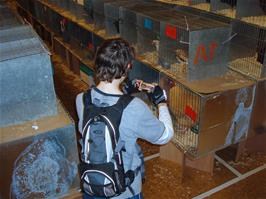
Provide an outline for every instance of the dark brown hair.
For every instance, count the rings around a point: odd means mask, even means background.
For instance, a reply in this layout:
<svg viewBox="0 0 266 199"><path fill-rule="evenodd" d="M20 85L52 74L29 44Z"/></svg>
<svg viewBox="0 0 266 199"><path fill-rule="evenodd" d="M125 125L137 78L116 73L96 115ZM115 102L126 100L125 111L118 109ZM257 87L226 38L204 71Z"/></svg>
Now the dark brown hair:
<svg viewBox="0 0 266 199"><path fill-rule="evenodd" d="M128 71L128 64L132 64L132 62L134 58L134 50L129 44L129 43L124 40L119 38L120 39L109 39L104 42L98 49L96 53L95 61L96 75L97 79L101 81L105 81L112 82L112 80L121 78L122 76L126 76Z"/></svg>

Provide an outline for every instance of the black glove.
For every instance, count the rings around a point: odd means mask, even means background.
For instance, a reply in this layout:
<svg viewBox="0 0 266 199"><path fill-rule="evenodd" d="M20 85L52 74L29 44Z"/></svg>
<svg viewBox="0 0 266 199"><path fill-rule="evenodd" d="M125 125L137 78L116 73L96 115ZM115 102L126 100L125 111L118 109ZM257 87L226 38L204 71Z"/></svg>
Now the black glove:
<svg viewBox="0 0 266 199"><path fill-rule="evenodd" d="M129 95L133 93L135 93L139 91L137 86L136 84L136 80L127 80L122 86L122 90L125 94L129 94Z"/></svg>
<svg viewBox="0 0 266 199"><path fill-rule="evenodd" d="M157 85L158 86L155 86L152 92L151 94L150 92L150 97L152 102L156 105L157 105L161 103L166 103L167 97L166 93L161 87Z"/></svg>

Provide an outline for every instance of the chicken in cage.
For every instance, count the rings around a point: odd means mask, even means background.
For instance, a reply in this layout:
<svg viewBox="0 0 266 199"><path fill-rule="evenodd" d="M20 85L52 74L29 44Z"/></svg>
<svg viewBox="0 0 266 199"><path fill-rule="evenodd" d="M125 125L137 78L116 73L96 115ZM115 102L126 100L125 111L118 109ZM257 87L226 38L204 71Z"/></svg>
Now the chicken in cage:
<svg viewBox="0 0 266 199"><path fill-rule="evenodd" d="M227 70L228 56L230 40L231 29L230 25L214 20L208 18L179 11L174 9L171 13L168 10L169 20L162 20L160 23L160 34L159 57L159 64L168 69L172 73L177 76L180 76L192 81L202 79L223 75Z"/></svg>
<svg viewBox="0 0 266 199"><path fill-rule="evenodd" d="M265 51L266 47L266 30L250 24L240 21L232 21L232 38L230 48L230 61L229 65L232 69L242 73L253 78L259 79L260 78L266 77L266 71L265 67L266 67L265 61L266 53Z"/></svg>

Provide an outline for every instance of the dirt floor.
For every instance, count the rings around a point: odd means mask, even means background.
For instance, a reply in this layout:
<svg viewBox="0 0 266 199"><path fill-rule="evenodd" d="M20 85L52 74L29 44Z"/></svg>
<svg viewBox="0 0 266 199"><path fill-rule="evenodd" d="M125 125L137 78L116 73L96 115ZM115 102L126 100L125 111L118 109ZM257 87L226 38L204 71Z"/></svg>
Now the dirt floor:
<svg viewBox="0 0 266 199"><path fill-rule="evenodd" d="M145 162L146 170L146 180L143 186L144 199L185 199L192 198L199 195L232 179L236 178L236 175L234 174L217 161L215 163L213 176L207 173L186 167L187 172L183 183L181 183L181 168L178 164L158 158L153 159ZM54 56L53 55L54 65L54 80L56 92L59 98L67 109L74 120L77 124L77 117L75 107L75 96L80 92L85 91L89 86L80 80L79 76L73 74L63 61ZM266 169L248 177L241 181L208 197L208 198L221 199L266 199ZM230 165L243 174L256 168L266 163L266 154L260 153L243 153L238 162L234 162L235 153L235 149L231 147L218 152L217 154ZM143 141L139 141L145 156L145 157L159 153L159 147ZM74 193L66 198L81 198L80 193Z"/></svg>

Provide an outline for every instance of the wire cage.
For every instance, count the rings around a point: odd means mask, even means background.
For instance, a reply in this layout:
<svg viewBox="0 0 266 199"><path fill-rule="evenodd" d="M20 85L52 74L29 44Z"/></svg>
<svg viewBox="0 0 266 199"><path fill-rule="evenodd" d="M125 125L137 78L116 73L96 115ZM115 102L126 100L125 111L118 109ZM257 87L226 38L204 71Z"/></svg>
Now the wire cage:
<svg viewBox="0 0 266 199"><path fill-rule="evenodd" d="M34 4L34 9L35 17L39 22L44 23L44 16L45 18L44 11L44 5L39 1L35 1Z"/></svg>
<svg viewBox="0 0 266 199"><path fill-rule="evenodd" d="M87 15L87 19L86 21L91 24L92 22L93 24L93 11L92 0L84 0L84 9Z"/></svg>
<svg viewBox="0 0 266 199"><path fill-rule="evenodd" d="M215 13L223 15L232 18L236 18L240 19L249 23L255 24L264 27L266 27L266 1L262 0L211 0L211 11L215 12Z"/></svg>
<svg viewBox="0 0 266 199"><path fill-rule="evenodd" d="M231 69L235 70L253 78L257 79L266 77L266 29L243 22L242 21L234 20L232 23L232 38L230 46L230 61L229 65Z"/></svg>
<svg viewBox="0 0 266 199"><path fill-rule="evenodd" d="M167 11L161 11L145 13L138 13L137 16L137 46L138 52L142 58L154 65L158 65L159 63L159 56L160 34L160 21L168 21L172 19L173 15L177 18L182 18L187 15L187 16L192 17L198 17L196 16L188 14L190 13L178 12L173 12L173 10L169 10Z"/></svg>
<svg viewBox="0 0 266 199"><path fill-rule="evenodd" d="M219 76L224 74L227 70L229 46L230 42L231 27L227 24L214 20L199 16L194 16L188 13L180 13L177 11L169 12L165 13L172 17L170 20L162 21L160 23L160 33L159 56L159 64L168 69L173 74L176 76L180 76L191 81ZM180 18L180 14L184 16Z"/></svg>
<svg viewBox="0 0 266 199"><path fill-rule="evenodd" d="M236 15L237 18L249 23L255 24L263 27L266 28L266 1L264 0L238 0Z"/></svg>
<svg viewBox="0 0 266 199"><path fill-rule="evenodd" d="M61 17L60 24L60 36L62 36L64 42L65 42L69 43L70 41L70 23L71 23L67 18L63 17Z"/></svg>
<svg viewBox="0 0 266 199"><path fill-rule="evenodd" d="M236 16L236 8L239 0L211 0L211 11L231 18L235 18Z"/></svg>
<svg viewBox="0 0 266 199"><path fill-rule="evenodd" d="M95 51L95 47L93 41L93 33L89 31L75 23L71 21L67 21L67 25L68 29L67 33L68 35L68 43L71 45L72 49L77 49L83 58L93 59Z"/></svg>
<svg viewBox="0 0 266 199"><path fill-rule="evenodd" d="M210 6L211 8L210 1L211 0L159 0L162 2L173 4L180 6L183 6L195 8L201 10L210 11Z"/></svg>
<svg viewBox="0 0 266 199"><path fill-rule="evenodd" d="M144 2L139 4L138 4L128 7L121 7L120 12L122 21L120 29L120 33L123 38L133 45L137 44L137 13L141 13L154 12L162 10L167 10L172 6L167 5L157 2Z"/></svg>
<svg viewBox="0 0 266 199"><path fill-rule="evenodd" d="M134 5L138 3L140 3L140 1L117 1L115 2L106 3L105 2L104 7L105 23L106 33L111 36L116 36L120 34L120 29L122 21L120 14L120 11L121 7L129 7Z"/></svg>
<svg viewBox="0 0 266 199"><path fill-rule="evenodd" d="M187 85L176 81L163 74L160 74L160 84L166 91L169 99L168 104L172 118L174 127L174 134L172 142L186 153L195 158L202 156L225 147L235 143L247 138L250 119L254 101L255 87L254 82L246 79L238 73L232 72L219 83L212 82L215 88L216 92L203 92ZM234 88L226 86L226 81L238 85ZM216 90L219 86L221 89ZM237 81L242 81L241 83Z"/></svg>
<svg viewBox="0 0 266 199"><path fill-rule="evenodd" d="M77 3L78 2L70 1L71 2L69 7L69 11L78 19L85 19L83 20L88 21L88 15L84 9L84 6Z"/></svg>
<svg viewBox="0 0 266 199"><path fill-rule="evenodd" d="M61 58L62 59L65 61L67 61L67 56L65 47L56 39L54 39L54 50L55 54L58 54Z"/></svg>
<svg viewBox="0 0 266 199"><path fill-rule="evenodd" d="M105 19L104 8L104 4L109 2L113 2L115 0L92 0L93 14L93 20L94 26L96 30L100 30L104 28L105 26Z"/></svg>
<svg viewBox="0 0 266 199"><path fill-rule="evenodd" d="M24 10L29 11L29 0L16 0L17 2Z"/></svg>
<svg viewBox="0 0 266 199"><path fill-rule="evenodd" d="M61 35L62 29L61 23L63 19L63 17L59 14L53 10L51 9L49 9L48 12L49 17L48 17L50 21L48 23L50 24L47 24L53 32L57 35Z"/></svg>

